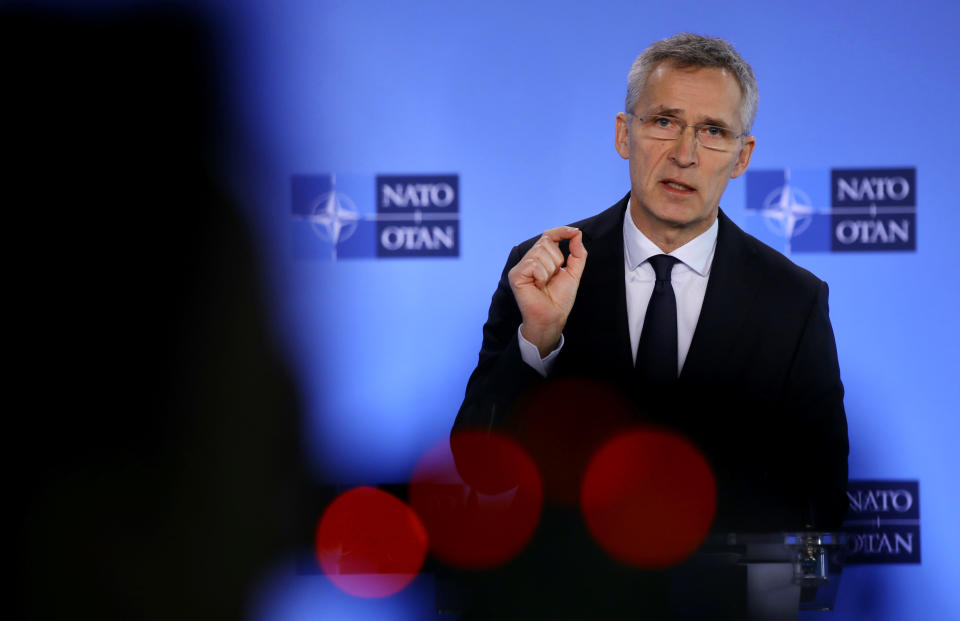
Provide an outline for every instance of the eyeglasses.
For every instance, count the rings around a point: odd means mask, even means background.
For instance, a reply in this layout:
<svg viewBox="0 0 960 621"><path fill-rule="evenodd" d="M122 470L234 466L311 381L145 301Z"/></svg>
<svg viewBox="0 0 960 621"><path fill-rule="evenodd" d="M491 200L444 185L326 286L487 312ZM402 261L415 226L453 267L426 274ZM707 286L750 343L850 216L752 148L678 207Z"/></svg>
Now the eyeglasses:
<svg viewBox="0 0 960 621"><path fill-rule="evenodd" d="M748 134L735 134L733 130L720 126L708 124L690 124L685 121L672 116L658 115L649 115L644 118L628 112L627 115L634 117L640 122L644 135L660 140L677 140L683 136L687 127L693 127L695 136L700 145L709 150L722 151L731 151L735 149L738 141Z"/></svg>

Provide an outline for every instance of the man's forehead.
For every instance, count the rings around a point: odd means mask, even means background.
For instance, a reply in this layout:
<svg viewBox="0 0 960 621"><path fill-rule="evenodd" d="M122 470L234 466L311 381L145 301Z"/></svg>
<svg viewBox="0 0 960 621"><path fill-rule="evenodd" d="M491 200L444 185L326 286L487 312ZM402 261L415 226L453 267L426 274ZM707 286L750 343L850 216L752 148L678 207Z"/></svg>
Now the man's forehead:
<svg viewBox="0 0 960 621"><path fill-rule="evenodd" d="M697 105L699 115L704 115L714 118L726 112L738 115L742 95L739 85L731 73L724 68L697 66L679 66L669 61L662 61L651 71L641 92L638 104L644 105L644 112L680 113L691 112L684 107L681 100L673 101L673 97L693 86L707 89L709 95L715 95L716 102L706 101L715 97L702 98L697 97L692 103ZM714 106L710 106L711 110L699 109L701 104L718 103L730 92L733 109L725 111Z"/></svg>

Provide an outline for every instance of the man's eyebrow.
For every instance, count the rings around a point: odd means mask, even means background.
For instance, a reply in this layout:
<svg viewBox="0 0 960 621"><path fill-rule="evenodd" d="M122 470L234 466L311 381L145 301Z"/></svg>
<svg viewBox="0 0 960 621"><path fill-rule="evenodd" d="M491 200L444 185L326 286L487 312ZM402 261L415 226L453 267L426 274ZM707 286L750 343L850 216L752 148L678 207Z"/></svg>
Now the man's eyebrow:
<svg viewBox="0 0 960 621"><path fill-rule="evenodd" d="M673 108L668 108L661 106L655 109L649 113L652 114L657 115L672 116L677 116L683 113L683 109Z"/></svg>
<svg viewBox="0 0 960 621"><path fill-rule="evenodd" d="M673 116L679 118L683 115L684 109L674 108L667 108L662 106L650 112L652 115ZM731 124L727 121L719 118L707 116L708 117L702 117L695 123L702 124L712 125L725 128L730 128Z"/></svg>
<svg viewBox="0 0 960 621"><path fill-rule="evenodd" d="M729 128L730 124L726 121L718 118L708 117L703 117L700 123L710 125L717 126L725 128Z"/></svg>

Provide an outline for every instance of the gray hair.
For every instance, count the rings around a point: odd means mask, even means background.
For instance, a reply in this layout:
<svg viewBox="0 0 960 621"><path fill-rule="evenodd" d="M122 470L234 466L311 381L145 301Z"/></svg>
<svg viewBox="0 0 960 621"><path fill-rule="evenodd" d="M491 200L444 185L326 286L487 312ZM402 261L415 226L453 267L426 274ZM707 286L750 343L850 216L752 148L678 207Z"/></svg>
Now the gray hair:
<svg viewBox="0 0 960 621"><path fill-rule="evenodd" d="M698 67L720 68L730 72L738 83L741 93L741 110L740 114L744 133L749 134L756 115L758 104L758 90L755 76L751 67L733 48L729 43L721 39L686 33L680 33L666 39L655 42L639 55L629 71L625 108L627 112L631 112L639 99L651 71L662 62L668 62L679 68Z"/></svg>

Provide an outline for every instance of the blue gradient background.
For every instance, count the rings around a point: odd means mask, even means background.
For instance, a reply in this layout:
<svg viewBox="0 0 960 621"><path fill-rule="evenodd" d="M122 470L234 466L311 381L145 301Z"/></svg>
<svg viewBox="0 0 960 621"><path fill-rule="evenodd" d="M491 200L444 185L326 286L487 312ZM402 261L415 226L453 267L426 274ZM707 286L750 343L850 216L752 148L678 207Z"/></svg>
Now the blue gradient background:
<svg viewBox="0 0 960 621"><path fill-rule="evenodd" d="M897 620L960 618L957 524L957 436L960 264L954 241L960 228L956 191L960 125L952 122L960 105L960 50L955 31L960 9L935 2L858 4L821 0L781 7L765 2L594 3L296 2L289 1L233 3L225 10L237 120L246 137L236 185L268 256L277 332L295 367L309 412L305 437L319 479L342 482L404 481L421 452L448 433L476 358L489 300L510 247L543 229L589 216L617 201L628 188L627 167L613 149L614 114L622 109L626 74L634 56L652 41L685 30L728 38L754 67L761 88L754 169L810 169L916 166L918 187L917 252L793 254L793 259L829 282L850 430L850 477L920 480L923 564L849 568L834 613L807 613L806 618ZM431 173L449 171L460 174L461 258L324 262L295 260L289 247L290 175L298 173ZM731 181L721 205L736 221L746 222L744 178ZM314 599L283 619L306 618L336 604L331 596Z"/></svg>
<svg viewBox="0 0 960 621"><path fill-rule="evenodd" d="M793 254L792 259L827 280L844 384L851 443L850 478L920 480L922 565L851 567L846 572L834 613L805 613L804 619L960 619L957 475L960 471L957 373L960 207L957 202L960 90L958 5L932 1L855 3L815 0L803 3L611 2L314 2L287 0L205 0L221 36L230 106L224 113L235 131L226 168L232 191L244 208L264 253L276 335L294 368L307 411L304 435L317 481L353 484L405 481L419 455L449 432L476 357L489 301L510 246L543 230L594 214L617 201L628 188L627 166L613 150L614 115L622 109L627 68L649 42L684 30L728 38L755 69L761 90L753 169L799 169L917 167L917 252ZM369 177L376 175L448 173L460 174L460 258L329 261L297 258L291 233L291 175L334 173ZM433 587L420 578L410 589L385 601L352 600L319 576L288 576L265 581L250 614L269 619L407 619L432 609ZM721 204L734 221L745 224L745 180L732 180Z"/></svg>

